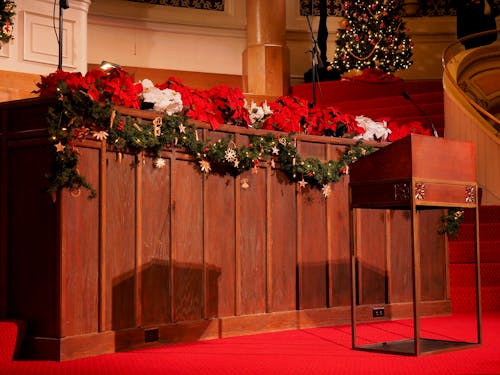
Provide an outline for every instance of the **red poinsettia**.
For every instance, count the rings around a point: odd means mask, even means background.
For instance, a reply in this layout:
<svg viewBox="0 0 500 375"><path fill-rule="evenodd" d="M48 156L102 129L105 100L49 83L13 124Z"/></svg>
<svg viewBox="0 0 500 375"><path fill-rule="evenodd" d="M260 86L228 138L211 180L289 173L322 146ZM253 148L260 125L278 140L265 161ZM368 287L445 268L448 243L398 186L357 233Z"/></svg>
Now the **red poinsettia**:
<svg viewBox="0 0 500 375"><path fill-rule="evenodd" d="M421 122L417 121L412 121L407 123L401 124L395 121L388 121L388 128L392 131L387 140L393 142L406 136L413 133L416 134L431 135L431 130L424 127Z"/></svg>
<svg viewBox="0 0 500 375"><path fill-rule="evenodd" d="M250 124L250 120L248 110L245 106L245 98L242 92L239 88L233 88L223 85L219 85L209 90L208 94L212 101L216 112L216 119L222 123L226 123L241 126L247 126Z"/></svg>
<svg viewBox="0 0 500 375"><path fill-rule="evenodd" d="M107 99L113 102L114 104L131 108L140 108L140 103L139 94L143 91L142 84L134 82L134 76L119 68L115 68L107 71L96 69L90 71L86 74L85 79L88 85L88 93L91 98L96 101L104 101Z"/></svg>
<svg viewBox="0 0 500 375"><path fill-rule="evenodd" d="M306 128L308 134L315 135L322 135L340 137L347 136L351 137L363 133L364 129L358 126L354 116L350 114L340 112L339 110L333 107L322 108L316 107L310 110Z"/></svg>
<svg viewBox="0 0 500 375"><path fill-rule="evenodd" d="M157 86L160 89L168 88L181 94L182 101L184 108L184 114L192 119L210 123L212 129L217 129L221 123L217 117L215 106L206 90L192 89L184 85L181 80L171 76L165 83Z"/></svg>
<svg viewBox="0 0 500 375"><path fill-rule="evenodd" d="M39 89L34 92L37 93L41 96L54 96L57 92L58 86L60 82L65 82L68 88L73 91L79 89L86 88L86 84L81 73L79 72L74 73L72 72L66 72L62 70L57 70L57 71L46 76L41 76L41 81L36 84Z"/></svg>
<svg viewBox="0 0 500 375"><path fill-rule="evenodd" d="M270 108L273 112L265 122L264 121L263 129L267 129L288 132L296 132L298 133L303 131L303 127L307 122L309 107L307 100L292 96L284 96L279 98L274 102L270 103Z"/></svg>
<svg viewBox="0 0 500 375"><path fill-rule="evenodd" d="M114 104L134 108L140 108L139 94L143 91L140 83L136 84L132 75L119 68L116 68L109 71L104 71L100 69L96 69L89 71L84 78L80 72L67 72L59 70L46 76L41 76L41 82L37 83L38 91L35 91L41 96L56 95L60 82L65 82L70 91L83 90L95 101L100 101L111 100Z"/></svg>

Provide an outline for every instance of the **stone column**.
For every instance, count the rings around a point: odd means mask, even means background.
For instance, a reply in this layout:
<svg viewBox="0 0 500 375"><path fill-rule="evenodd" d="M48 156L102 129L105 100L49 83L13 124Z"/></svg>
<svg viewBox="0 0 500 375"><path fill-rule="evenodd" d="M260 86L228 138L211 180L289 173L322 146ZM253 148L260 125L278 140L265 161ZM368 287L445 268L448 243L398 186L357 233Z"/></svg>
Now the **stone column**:
<svg viewBox="0 0 500 375"><path fill-rule="evenodd" d="M290 87L290 70L289 53L286 44L286 9L285 0L246 0L247 22L247 47L243 54L243 83L245 92L252 95L274 96L288 95Z"/></svg>

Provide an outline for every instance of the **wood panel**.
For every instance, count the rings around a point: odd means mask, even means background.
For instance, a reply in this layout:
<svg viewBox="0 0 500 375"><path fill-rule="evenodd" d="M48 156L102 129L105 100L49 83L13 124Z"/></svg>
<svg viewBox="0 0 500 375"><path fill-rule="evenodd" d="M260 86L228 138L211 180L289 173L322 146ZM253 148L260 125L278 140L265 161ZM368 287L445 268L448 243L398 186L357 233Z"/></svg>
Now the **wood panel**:
<svg viewBox="0 0 500 375"><path fill-rule="evenodd" d="M205 302L206 308L205 317L210 318L235 315L235 266L236 262L235 251L235 186L234 179L230 176L223 176L212 174L203 178L204 200L200 206L203 214L204 232L203 242L204 246L204 260L203 264L205 281Z"/></svg>
<svg viewBox="0 0 500 375"><path fill-rule="evenodd" d="M359 277L359 304L382 304L387 302L387 280L386 237L385 226L387 225L385 211L379 210L364 209L358 211L360 218L359 234L358 238L363 239L359 242L358 249L358 257L363 261L357 264ZM405 262L410 262L412 258L408 258Z"/></svg>
<svg viewBox="0 0 500 375"><path fill-rule="evenodd" d="M330 288L329 294L330 306L346 306L350 304L350 295L344 292L350 288L350 256L346 249L349 249L349 228L348 205L348 177L343 177L340 182L333 185L331 196L328 200L330 206L328 212L331 217L330 230L330 268L329 272Z"/></svg>
<svg viewBox="0 0 500 375"><path fill-rule="evenodd" d="M166 159L166 165L162 168L153 168L150 162L143 165L142 181L143 191L142 222L142 259L140 271L141 285L141 323L145 326L170 323L172 318L170 314L171 304L170 266L171 260L170 256L171 240L170 236L171 230L171 207L170 203L171 195L170 189L171 185L171 168L170 159Z"/></svg>
<svg viewBox="0 0 500 375"><path fill-rule="evenodd" d="M302 190L297 196L298 201L297 206L298 232L298 270L299 274L298 295L300 309L326 307L327 303L327 241L326 200L320 189L307 188ZM304 141L298 143L298 151L303 155L320 158L324 160L326 157L326 145L321 143L315 143Z"/></svg>
<svg viewBox="0 0 500 375"><path fill-rule="evenodd" d="M80 191L69 192L65 191L61 196L61 214L66 218L64 230L61 234L61 315L67 318L62 321L61 337L98 332L99 280L99 200L89 200L84 192ZM99 176L99 170L94 166L99 165L100 149L85 148L81 150L79 169L93 186L98 186ZM79 266L79 272L74 272L74 266ZM73 303L77 299L81 300L81 303Z"/></svg>
<svg viewBox="0 0 500 375"><path fill-rule="evenodd" d="M445 237L438 234L437 232L441 225L440 217L446 213L446 210L432 210L428 211L421 211L419 214L421 232L419 237L420 239L421 248L426 250L421 252L421 264L427 268L426 276L421 278L421 286L422 300L428 301L444 299L448 298L447 293L447 289L442 286L447 286L447 262L446 247L444 243ZM436 228L433 230L428 230L431 228Z"/></svg>
<svg viewBox="0 0 500 375"><path fill-rule="evenodd" d="M413 296L412 293L413 284L412 277L412 266L411 261L412 257L411 246L411 219L409 211L405 210L390 210L391 219L391 223L397 223L400 225L390 225L390 232L391 247L390 260L390 275L388 288L389 288L389 302L395 301L406 302L412 301Z"/></svg>
<svg viewBox="0 0 500 375"><path fill-rule="evenodd" d="M327 307L327 301L326 279L327 263L326 228L326 222L325 199L320 190L314 189L310 189L303 192L299 198L299 209L298 213L300 229L299 251L300 255L298 262L299 272L299 308L303 309L310 308Z"/></svg>
<svg viewBox="0 0 500 375"><path fill-rule="evenodd" d="M267 247L268 257L268 267L269 275L268 279L269 301L269 311L282 311L295 310L297 302L297 241L297 206L295 194L295 185L288 182L287 177L281 172L276 169L274 178L270 179L269 198L269 221L267 226L268 236L268 243Z"/></svg>
<svg viewBox="0 0 500 375"><path fill-rule="evenodd" d="M238 193L239 209L237 218L239 245L239 254L237 258L239 273L239 310L236 315L246 315L266 312L269 297L268 292L271 286L267 279L268 269L273 260L266 258L268 230L273 231L269 228L268 207L272 204L267 198L268 179L272 179L275 176L269 176L267 168L260 168L260 172L256 174L248 173L238 179L236 187ZM248 188L243 184L247 181ZM284 271L279 269L279 273Z"/></svg>
<svg viewBox="0 0 500 375"><path fill-rule="evenodd" d="M202 176L193 164L184 160L175 160L173 167L173 178L175 182L172 186L172 224L173 228L172 236L173 292L173 321L194 320L204 318L203 263L204 259L203 232L203 213ZM221 271L215 268L211 270L216 275Z"/></svg>
<svg viewBox="0 0 500 375"><path fill-rule="evenodd" d="M136 156L125 154L118 161L116 153L108 153L107 160L106 178L107 182L107 191L100 193L105 195L107 213L106 222L106 274L104 275L108 289L106 295L108 300L104 301L106 307L107 315L105 330L111 329L116 330L134 327L136 320L136 288L137 276L135 271L136 257L135 235L136 237L135 218L135 176L136 170L134 166L136 162Z"/></svg>

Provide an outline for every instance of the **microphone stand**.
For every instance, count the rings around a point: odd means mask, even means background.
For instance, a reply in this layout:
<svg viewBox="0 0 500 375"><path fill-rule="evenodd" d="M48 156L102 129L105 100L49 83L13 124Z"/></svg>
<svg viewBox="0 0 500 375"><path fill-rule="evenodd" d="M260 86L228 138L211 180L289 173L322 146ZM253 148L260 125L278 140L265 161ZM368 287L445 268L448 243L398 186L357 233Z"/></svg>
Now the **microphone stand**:
<svg viewBox="0 0 500 375"><path fill-rule="evenodd" d="M58 42L59 46L58 63L58 70L62 70L63 45L63 9L68 9L69 7L68 0L60 0L59 3L59 38Z"/></svg>
<svg viewBox="0 0 500 375"><path fill-rule="evenodd" d="M310 16L306 14L306 19L311 37L312 49L310 50L311 54L312 61L311 66L312 64L312 102L313 108L316 104L316 87L319 82L319 76L318 67L322 69L323 65L321 59L318 59L319 53L318 45L316 40L314 36L314 33L312 29L312 25L310 20ZM311 12L312 15L312 9Z"/></svg>
<svg viewBox="0 0 500 375"><path fill-rule="evenodd" d="M413 105L426 120L431 127L433 134L435 137L439 137L437 131L433 122L429 116L427 114L413 99L405 90L401 94L406 100L410 101Z"/></svg>

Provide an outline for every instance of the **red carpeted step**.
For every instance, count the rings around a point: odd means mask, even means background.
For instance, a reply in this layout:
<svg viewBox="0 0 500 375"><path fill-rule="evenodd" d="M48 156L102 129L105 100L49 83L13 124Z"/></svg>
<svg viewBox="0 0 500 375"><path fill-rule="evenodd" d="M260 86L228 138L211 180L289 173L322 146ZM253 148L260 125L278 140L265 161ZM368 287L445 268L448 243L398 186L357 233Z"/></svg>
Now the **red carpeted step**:
<svg viewBox="0 0 500 375"><path fill-rule="evenodd" d="M410 104L407 99L400 95L395 96L383 96L375 98L365 99L344 100L336 103L331 103L335 106L346 110L355 110L361 108L365 109L372 108L389 108L399 106L405 106ZM443 91L439 92L433 92L416 94L411 96L414 101L419 105L431 103L433 104L438 103L443 103ZM441 106L441 113L443 109Z"/></svg>
<svg viewBox="0 0 500 375"><path fill-rule="evenodd" d="M450 287L473 287L475 284L475 264L471 264L469 263L465 264L450 264ZM480 278L482 287L500 287L500 263L481 263L480 268Z"/></svg>
<svg viewBox="0 0 500 375"><path fill-rule="evenodd" d="M425 93L431 91L443 91L443 85L442 80L408 80L404 82L405 91L412 95L420 93Z"/></svg>
<svg viewBox="0 0 500 375"><path fill-rule="evenodd" d="M25 330L25 326L24 322L16 320L11 320L9 321L0 321L0 367L2 362L9 362L18 356L22 340Z"/></svg>
<svg viewBox="0 0 500 375"><path fill-rule="evenodd" d="M425 119L421 112L414 106L410 104L406 104L398 106L385 107L367 108L363 107L362 103L358 108L354 108L347 110L340 105L337 107L340 111L351 113L355 115L363 115L374 119L386 117L394 118L403 117L410 117L416 120L420 120ZM425 103L419 106L428 117L434 114L442 114L444 110L443 107L443 103Z"/></svg>
<svg viewBox="0 0 500 375"><path fill-rule="evenodd" d="M451 240L449 243L450 263L471 263L475 262L474 245L474 241L455 241ZM493 262L500 263L500 243L495 241L480 241L480 261L484 263Z"/></svg>
<svg viewBox="0 0 500 375"><path fill-rule="evenodd" d="M475 307L476 290L475 289L475 264L450 264L450 289L452 305L452 312L458 312L473 311ZM483 311L500 311L500 263L482 263L480 268L481 290L481 304Z"/></svg>
<svg viewBox="0 0 500 375"><path fill-rule="evenodd" d="M488 222L482 222L482 219L480 217L479 235L480 241L495 241L500 243L500 223ZM463 222L460 226L456 239L456 241L473 241L475 236L475 226L472 224Z"/></svg>
<svg viewBox="0 0 500 375"><path fill-rule="evenodd" d="M474 287L452 287L450 293L451 293L452 313L463 312L470 312L475 311L476 292ZM500 311L500 286L496 286L490 287L486 286L481 288L481 308L483 312Z"/></svg>

